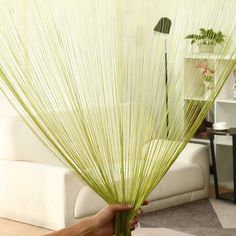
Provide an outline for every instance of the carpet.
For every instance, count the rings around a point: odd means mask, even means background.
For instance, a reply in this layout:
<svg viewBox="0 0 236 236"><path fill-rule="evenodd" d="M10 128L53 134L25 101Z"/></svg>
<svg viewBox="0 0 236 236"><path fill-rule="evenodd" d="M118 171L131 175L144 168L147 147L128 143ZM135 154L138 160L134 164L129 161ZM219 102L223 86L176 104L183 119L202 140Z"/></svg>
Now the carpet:
<svg viewBox="0 0 236 236"><path fill-rule="evenodd" d="M221 224L209 200L205 199L170 208L159 210L155 212L145 214L141 217L140 222L141 227L152 228L167 228L182 232L188 233L199 236L212 236L210 235L219 236L236 236L236 229L224 229Z"/></svg>

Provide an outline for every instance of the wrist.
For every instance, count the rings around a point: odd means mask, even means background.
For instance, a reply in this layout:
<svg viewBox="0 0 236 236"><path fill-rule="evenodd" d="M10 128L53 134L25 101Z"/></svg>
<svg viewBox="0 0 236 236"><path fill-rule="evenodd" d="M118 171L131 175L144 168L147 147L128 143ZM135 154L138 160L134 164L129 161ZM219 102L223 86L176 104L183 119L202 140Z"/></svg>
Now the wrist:
<svg viewBox="0 0 236 236"><path fill-rule="evenodd" d="M99 229L99 225L96 215L94 215L88 218L88 222L90 226L92 231L93 231L91 235L92 236L97 236L98 233L97 233Z"/></svg>
<svg viewBox="0 0 236 236"><path fill-rule="evenodd" d="M85 219L78 224L74 225L75 226L74 230L75 234L73 235L78 236L96 236L97 227L96 222L93 218L94 217L89 217Z"/></svg>

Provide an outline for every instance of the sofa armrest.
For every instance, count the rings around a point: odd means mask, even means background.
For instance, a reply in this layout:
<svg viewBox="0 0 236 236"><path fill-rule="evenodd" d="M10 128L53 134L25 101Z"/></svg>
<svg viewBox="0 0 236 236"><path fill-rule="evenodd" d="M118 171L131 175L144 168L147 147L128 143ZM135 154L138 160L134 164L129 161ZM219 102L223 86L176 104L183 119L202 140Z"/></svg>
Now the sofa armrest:
<svg viewBox="0 0 236 236"><path fill-rule="evenodd" d="M17 161L0 161L0 194L1 198L0 205L0 217L3 217L51 229L58 229L67 226L75 221L73 216L75 200L79 191L84 185L73 171L63 167L53 166L31 162Z"/></svg>
<svg viewBox="0 0 236 236"><path fill-rule="evenodd" d="M203 171L204 175L206 192L207 190L208 192L210 177L210 160L209 156L210 152L209 153L209 148L207 145L192 143L188 143L187 145L180 155L177 159L177 163L178 162L190 163L198 165Z"/></svg>
<svg viewBox="0 0 236 236"><path fill-rule="evenodd" d="M64 183L65 207L65 226L68 226L78 222L78 219L75 214L76 206L77 199L80 192L88 186L79 178L79 177L74 171L68 170L65 174L65 180L64 178L65 184Z"/></svg>
<svg viewBox="0 0 236 236"><path fill-rule="evenodd" d="M208 169L209 167L209 148L207 145L191 143L188 143L184 149L179 156L177 160L179 163L179 161L181 162L197 164L201 166L202 164L205 166L207 165Z"/></svg>

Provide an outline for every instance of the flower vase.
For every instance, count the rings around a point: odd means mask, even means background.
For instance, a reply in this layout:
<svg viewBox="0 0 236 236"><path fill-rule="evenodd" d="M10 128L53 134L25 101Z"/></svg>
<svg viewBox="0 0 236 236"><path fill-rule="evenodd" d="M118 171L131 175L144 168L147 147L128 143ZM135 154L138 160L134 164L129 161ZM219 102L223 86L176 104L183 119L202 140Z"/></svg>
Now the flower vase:
<svg viewBox="0 0 236 236"><path fill-rule="evenodd" d="M204 88L204 99L207 100L211 93L214 87L214 82L210 81L205 81L203 82Z"/></svg>

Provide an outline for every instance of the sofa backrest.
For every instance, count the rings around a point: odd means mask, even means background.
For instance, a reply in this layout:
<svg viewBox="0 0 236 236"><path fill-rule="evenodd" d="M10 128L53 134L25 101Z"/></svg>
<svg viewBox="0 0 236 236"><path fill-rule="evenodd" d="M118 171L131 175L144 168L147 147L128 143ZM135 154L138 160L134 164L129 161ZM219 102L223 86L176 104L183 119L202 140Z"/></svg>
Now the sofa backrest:
<svg viewBox="0 0 236 236"><path fill-rule="evenodd" d="M13 116L8 116L0 117L0 160L23 161L28 161L59 166L63 165L36 136L24 122L20 117L16 115L11 115ZM183 161L183 158L179 158L179 160ZM143 147L145 148L147 144Z"/></svg>
<svg viewBox="0 0 236 236"><path fill-rule="evenodd" d="M21 161L28 161L40 163L45 164L61 166L62 165L60 162L51 152L36 136L31 130L23 121L19 116L16 115L12 116L8 116L0 117L0 160Z"/></svg>

